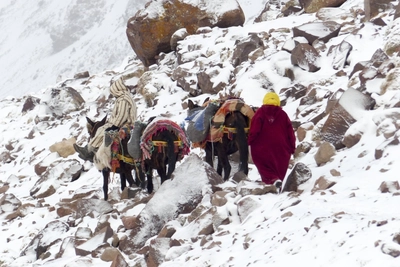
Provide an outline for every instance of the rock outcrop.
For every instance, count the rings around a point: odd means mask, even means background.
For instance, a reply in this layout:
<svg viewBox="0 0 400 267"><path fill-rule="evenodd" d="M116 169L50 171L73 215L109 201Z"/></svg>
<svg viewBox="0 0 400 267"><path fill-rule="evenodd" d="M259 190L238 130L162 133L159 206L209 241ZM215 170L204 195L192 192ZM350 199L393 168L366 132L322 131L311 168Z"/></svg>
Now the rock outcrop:
<svg viewBox="0 0 400 267"><path fill-rule="evenodd" d="M224 28L243 25L245 19L243 11L236 0L216 0L212 2L213 4L209 6L193 5L193 2L185 0L174 0L170 1L151 1L146 5L145 9L140 11L127 22L127 36L133 50L146 67L156 63L158 54L162 52L167 53L173 50L171 46L171 38L175 32L183 28L190 34L194 34L199 28L206 27L217 27ZM162 12L154 13L154 10L162 10Z"/></svg>

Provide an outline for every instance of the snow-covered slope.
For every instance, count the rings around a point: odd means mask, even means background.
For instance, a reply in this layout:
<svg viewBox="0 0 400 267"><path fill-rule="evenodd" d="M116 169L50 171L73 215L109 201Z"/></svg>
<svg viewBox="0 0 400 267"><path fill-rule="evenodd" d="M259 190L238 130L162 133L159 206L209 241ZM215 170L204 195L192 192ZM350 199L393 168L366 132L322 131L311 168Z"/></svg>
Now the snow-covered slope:
<svg viewBox="0 0 400 267"><path fill-rule="evenodd" d="M380 77L368 82L366 89L378 103L375 110L362 110L356 105L349 111L359 120L350 128L354 133L363 132L362 139L355 146L338 150L328 163L318 166L314 158L320 142L316 138L321 123L308 129L304 142L310 142L310 151L295 160L304 164L312 171L312 178L301 186L302 193L289 193L240 196L238 185L231 181L221 185L226 191L226 204L216 208L217 215L228 216L228 223L219 225L213 233L197 237L199 227L204 221L199 219L198 224L185 222L185 215L169 223L177 230L173 237L182 242L181 246L159 248L168 260L161 267L190 266L235 267L250 266L369 267L383 266L398 267L400 252L400 219L396 212L399 204L399 153L397 144L385 147L381 158L376 157L376 152L386 140L385 134L393 134L393 140L399 137L398 120L392 121L390 115L396 116L398 108L391 108L397 101L397 83L395 79L387 93L381 94L379 89L386 77ZM27 96L24 90L14 89L19 98L0 100L0 266L14 267L25 266L108 267L111 263L97 257L76 255L74 244L68 243L69 238L86 236L82 229L93 233L107 222L119 238L124 238L130 232L123 227L122 217L137 215L145 205L140 204L133 207L132 200L121 200L118 175L110 180L110 203L102 201L102 176L91 163L80 160L76 153L65 158L49 149L54 143L75 137L80 145L87 140L85 115L98 120L110 111L112 100L100 107L103 99L108 100L110 81L123 69L134 72L135 64L128 65L123 60L130 56L121 52L121 59L115 60L116 68L110 63L102 62L97 72L86 68L94 75L88 79L64 79L76 73L77 69L64 76L60 83L47 82L33 93L41 101L33 109L21 114ZM285 67L291 65L288 53L277 53L276 44L282 45L287 33L275 31L273 38L266 40L265 54L253 63L245 62L236 74L236 89L248 104L259 105L265 91L262 77L267 77L277 91L291 82L281 74ZM191 36L181 42L182 50L191 50L194 44L208 54L210 62L218 57L222 67L231 68L225 52L231 50L236 40L253 32L267 32L271 29L288 28L318 19L313 15L304 14L225 30L214 29L206 36ZM157 92L157 105L148 107L143 96L135 94L139 117L144 120L154 115L165 114L180 124L187 115L182 103L191 97L162 72L174 64L151 67L155 74L151 82L163 84L163 89ZM342 70L348 75L357 62L370 60L372 54L384 45L391 33L392 17L386 13L384 18L389 26L378 26L368 23L355 25L362 39L347 33L331 40L326 47L339 43L347 36L353 47L348 63ZM318 85L316 113L325 109L328 100L323 96L347 88L349 81L347 76L336 75L337 71L331 68L332 58L325 50L322 54L322 69L314 74L295 67L296 83L305 85ZM96 203L95 211L77 218L58 214L59 208L82 196L90 203ZM75 89L86 102L79 110L72 110L70 100L52 94L51 88L60 87L62 82ZM23 12L29 12L15 1L0 1L2 24L6 16L15 23L5 25L22 25L30 16L21 19L12 17L5 11L16 6ZM309 108L298 99L287 103L284 107L291 119L307 122L298 112ZM177 167L176 175L193 177L204 170L201 164L191 166L190 170L181 169L184 161L197 162L187 156ZM254 165L250 164L248 179L242 187L256 188L260 178ZM30 196L39 180L41 186L54 189L48 197L38 198ZM143 254L122 255L130 266L144 267ZM54 241L43 258L37 259L35 244L47 244ZM35 71L23 69L24 63L16 64L22 80L30 80ZM320 177L332 184L327 190L315 190L315 183ZM364 0L348 0L345 9L362 9ZM242 0L248 18L255 18L252 1ZM56 70L59 62L54 59L72 47L66 46L55 55L46 58ZM110 59L102 55L86 56L79 48L74 53L89 60ZM78 167L85 169L78 180L70 183L71 172ZM82 12L66 5L59 16ZM19 48L29 44L18 43L21 33L10 35ZM161 65L177 59L172 52L161 61ZM121 33L124 37L125 24L122 18L117 24L112 18L110 25L122 25ZM210 195L205 195L201 205L210 209ZM86 40L93 39L84 35L76 41L81 49ZM55 116L52 111L53 106L65 111L62 116ZM50 35L43 30L43 40L53 45ZM197 148L192 150L192 155L204 156L204 152ZM68 40L54 36L61 48ZM103 45L108 51L113 51L113 40ZM102 241L92 238L88 245L101 245ZM12 45L4 37L0 37L10 52ZM25 34L34 40L39 33L31 34L27 27ZM25 5L40 13L34 4L26 1ZM250 204L239 212L238 202ZM379 188L384 182L390 187L386 191ZM168 192L156 199L168 200ZM206 95L190 98L200 102ZM346 106L351 108L352 97L348 97ZM74 58L70 60L86 63L82 58ZM91 48L98 53L102 53L92 43ZM63 248L64 254L59 258L55 257ZM53 33L61 33L50 24ZM54 5L50 2L41 1L42 5ZM48 172L41 172L41 167L48 167ZM53 222L57 227L46 229ZM160 185L155 181L156 192ZM38 47L38 52L48 50ZM99 23L92 26L99 30ZM75 68L67 64L63 68ZM78 3L89 5L89 1ZM1 50L1 56L8 56Z"/></svg>
<svg viewBox="0 0 400 267"><path fill-rule="evenodd" d="M36 1L23 0L21 1L5 0L0 2L0 28L2 32L0 39L0 99L9 96L19 97L32 92L37 92L61 79L73 77L78 72L87 71L91 74L120 66L125 58L134 54L125 35L126 21L135 14L139 9L144 7L146 0L93 1L77 0L55 1L48 0Z"/></svg>
<svg viewBox="0 0 400 267"><path fill-rule="evenodd" d="M148 0L102 0L98 1L78 0L55 1L49 0L36 1L24 0L17 1L11 0L1 0L0 5L0 28L2 33L0 37L0 99L10 96L19 97L30 93L34 93L65 78L72 78L76 73L87 71L93 74L109 69L118 68L128 56L134 56L134 52L130 46L125 32L128 19L145 6ZM246 15L246 22L251 23L263 7L265 0L254 3L248 0L239 0Z"/></svg>

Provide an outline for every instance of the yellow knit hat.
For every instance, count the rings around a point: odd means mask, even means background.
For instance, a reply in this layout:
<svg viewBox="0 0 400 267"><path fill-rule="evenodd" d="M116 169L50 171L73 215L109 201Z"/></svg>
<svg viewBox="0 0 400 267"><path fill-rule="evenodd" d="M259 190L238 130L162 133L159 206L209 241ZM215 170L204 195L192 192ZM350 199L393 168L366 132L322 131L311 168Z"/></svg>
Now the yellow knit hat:
<svg viewBox="0 0 400 267"><path fill-rule="evenodd" d="M263 105L267 105L280 106L280 101L279 97L276 93L272 92L269 92L264 96L263 101Z"/></svg>

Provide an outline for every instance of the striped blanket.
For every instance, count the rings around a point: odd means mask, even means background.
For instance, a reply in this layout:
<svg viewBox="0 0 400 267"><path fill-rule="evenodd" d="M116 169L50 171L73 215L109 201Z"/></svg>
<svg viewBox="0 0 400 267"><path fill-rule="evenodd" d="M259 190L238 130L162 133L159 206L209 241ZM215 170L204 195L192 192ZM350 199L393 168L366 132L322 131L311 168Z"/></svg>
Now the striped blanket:
<svg viewBox="0 0 400 267"><path fill-rule="evenodd" d="M221 140L225 132L225 126L224 128L225 119L226 115L230 113L230 112L239 111L251 120L254 115L254 110L241 99L238 98L229 99L224 101L221 106L215 114L212 120L209 134L203 142L192 143L194 147L204 147L207 142L217 142Z"/></svg>
<svg viewBox="0 0 400 267"><path fill-rule="evenodd" d="M179 162L185 155L189 154L190 150L190 146L185 133L179 125L172 121L167 119L161 118L155 118L144 130L141 139L140 145L143 155L143 160L151 158L151 154L157 145L152 139L154 135L162 131L167 130L173 132L179 139L179 143L178 147L176 147L179 153L178 158Z"/></svg>

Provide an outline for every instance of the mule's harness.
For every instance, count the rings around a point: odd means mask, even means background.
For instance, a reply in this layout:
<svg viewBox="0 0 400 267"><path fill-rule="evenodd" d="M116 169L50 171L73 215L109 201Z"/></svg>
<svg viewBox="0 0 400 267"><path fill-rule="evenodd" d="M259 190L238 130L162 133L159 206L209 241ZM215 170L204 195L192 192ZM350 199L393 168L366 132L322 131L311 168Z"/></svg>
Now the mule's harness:
<svg viewBox="0 0 400 267"><path fill-rule="evenodd" d="M225 133L229 134L230 133L236 134L237 132L237 128L223 126L222 128L222 132ZM245 133L248 133L249 132L249 128L247 127L248 128L244 128Z"/></svg>
<svg viewBox="0 0 400 267"><path fill-rule="evenodd" d="M136 164L137 162L130 156L126 156L122 154L118 153L119 154L116 154L117 159L126 162L124 163L132 164ZM164 141L151 141L154 147L166 147L168 144L168 142ZM174 141L174 143L175 147L179 147L182 146L183 142L180 140L176 141Z"/></svg>

